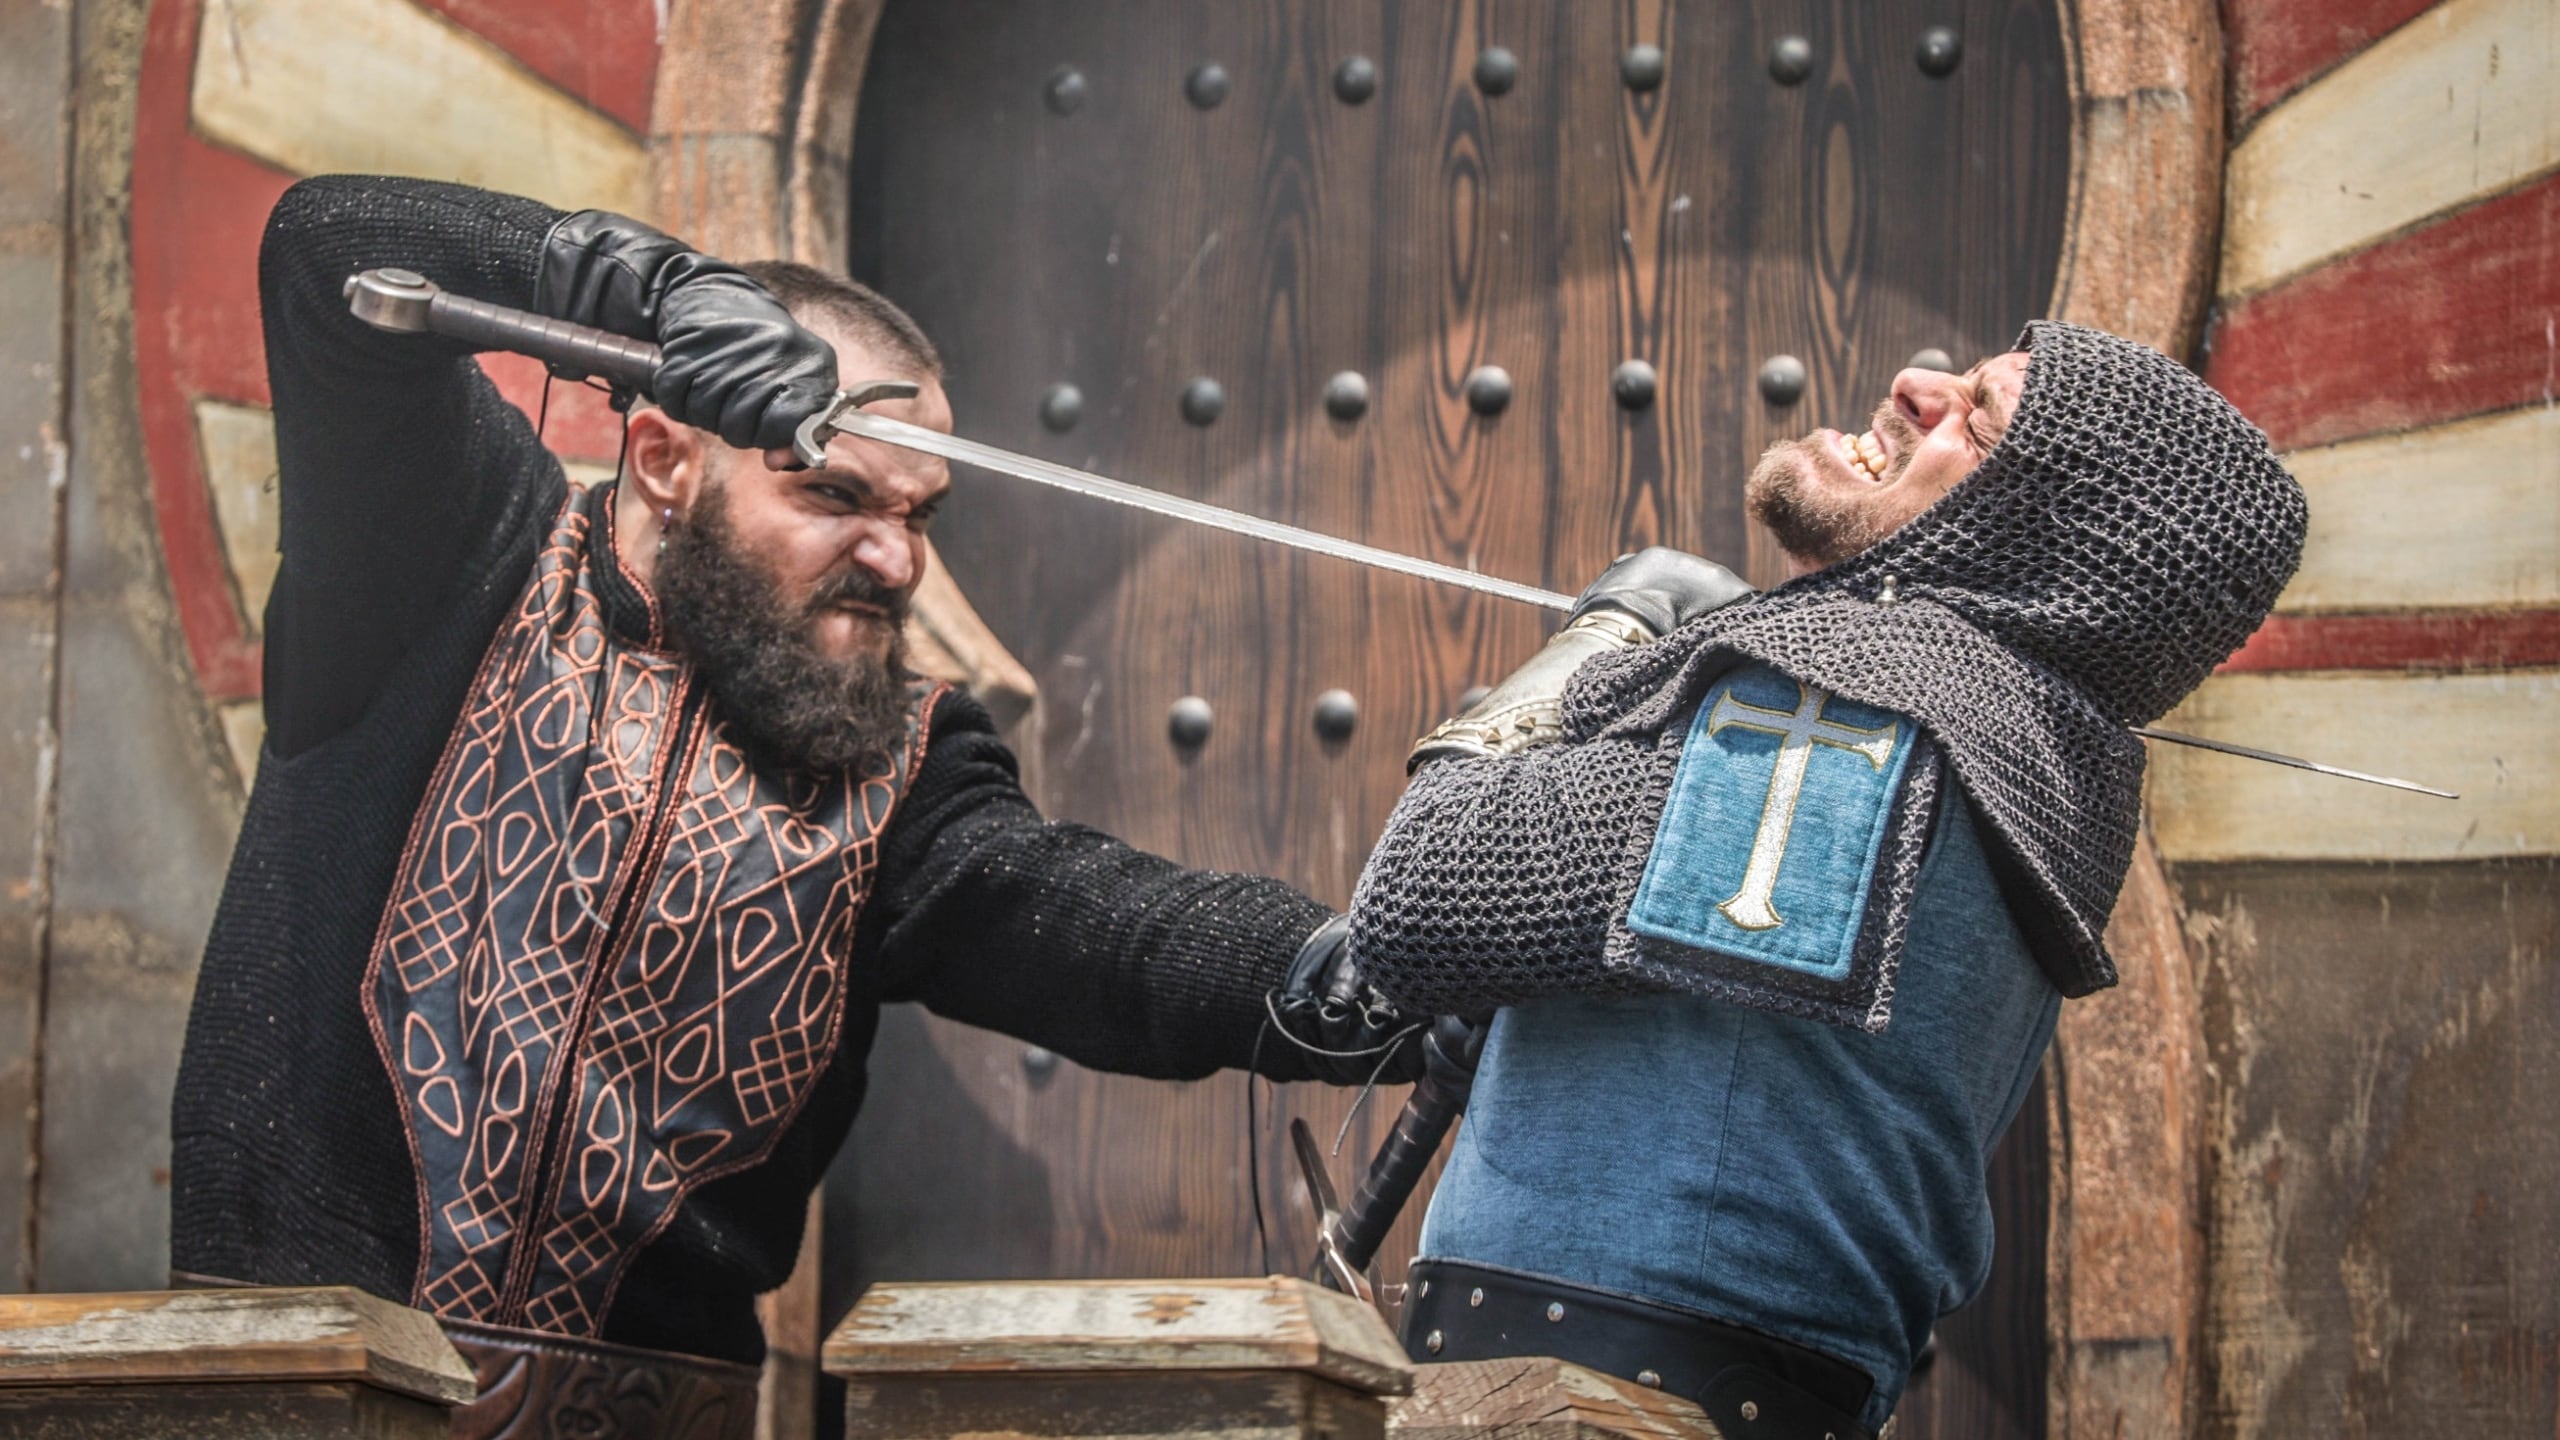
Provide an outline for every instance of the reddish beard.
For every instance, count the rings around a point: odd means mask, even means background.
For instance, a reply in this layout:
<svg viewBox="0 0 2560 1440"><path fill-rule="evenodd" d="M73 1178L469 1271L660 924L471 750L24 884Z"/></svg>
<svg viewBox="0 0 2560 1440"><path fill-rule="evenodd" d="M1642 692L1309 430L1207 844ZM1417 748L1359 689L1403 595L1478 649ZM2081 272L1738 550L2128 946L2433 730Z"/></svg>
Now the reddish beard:
<svg viewBox="0 0 2560 1440"><path fill-rule="evenodd" d="M1887 521L1875 503L1876 493L1902 477L1924 436L1888 399L1877 411L1871 425L1892 454L1884 476L1871 487L1859 482L1825 483L1818 469L1826 452L1815 436L1780 442L1765 451L1746 481L1746 512L1769 529L1784 551L1819 568L1834 565L1868 549L1898 528Z"/></svg>

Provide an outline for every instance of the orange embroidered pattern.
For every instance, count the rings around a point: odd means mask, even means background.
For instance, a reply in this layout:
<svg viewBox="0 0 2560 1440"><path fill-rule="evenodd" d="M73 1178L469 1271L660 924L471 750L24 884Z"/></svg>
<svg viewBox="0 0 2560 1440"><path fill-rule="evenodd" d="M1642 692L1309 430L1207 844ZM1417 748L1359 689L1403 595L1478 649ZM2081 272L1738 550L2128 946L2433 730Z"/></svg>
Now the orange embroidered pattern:
<svg viewBox="0 0 2560 1440"><path fill-rule="evenodd" d="M762 1160L834 1056L854 923L874 878L879 838L921 749L932 687L918 686L907 746L876 774L805 777L756 768L679 657L635 649L612 638L592 582L588 518L574 504L558 521L516 612L494 641L417 819L366 975L367 1013L404 1110L419 1175L423 1233L415 1302L440 1315L576 1335L596 1334L626 1261L669 1223L692 1187Z"/></svg>

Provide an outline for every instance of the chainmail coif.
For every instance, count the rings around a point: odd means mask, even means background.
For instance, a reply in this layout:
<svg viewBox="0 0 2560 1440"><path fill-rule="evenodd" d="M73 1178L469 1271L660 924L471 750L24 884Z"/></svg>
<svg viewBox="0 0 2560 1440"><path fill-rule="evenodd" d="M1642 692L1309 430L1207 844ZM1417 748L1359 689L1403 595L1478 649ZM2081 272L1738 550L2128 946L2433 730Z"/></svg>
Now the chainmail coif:
<svg viewBox="0 0 2560 1440"><path fill-rule="evenodd" d="M1714 676L1744 656L1852 700L1914 717L1938 746L1984 828L2011 910L2048 977L2068 996L2115 983L2102 935L2138 835L2144 745L2124 729L2164 715L2254 631L2295 569L2308 517L2301 492L2258 429L2184 367L2138 343L2066 323L2037 322L2019 341L2032 354L2021 398L2001 444L1949 495L1865 553L1708 615L1655 644L1594 659L1575 675L1564 698L1566 743L1497 760L1442 762L1418 774L1383 835L1355 898L1353 952L1367 975L1408 1006L1471 1012L1555 992L1692 987L1631 959L1623 919L1676 762L1683 721ZM1799 1014L1806 1005L1774 982L1769 995L1732 997Z"/></svg>

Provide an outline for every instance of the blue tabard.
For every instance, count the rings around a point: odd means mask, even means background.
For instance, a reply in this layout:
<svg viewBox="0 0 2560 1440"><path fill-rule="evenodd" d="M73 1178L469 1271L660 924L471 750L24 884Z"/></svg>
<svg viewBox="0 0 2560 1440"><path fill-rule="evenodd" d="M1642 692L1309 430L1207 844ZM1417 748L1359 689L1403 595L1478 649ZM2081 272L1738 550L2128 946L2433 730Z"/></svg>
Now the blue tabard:
<svg viewBox="0 0 2560 1440"><path fill-rule="evenodd" d="M1470 1104L1424 1226L1421 1254L1535 1273L1689 1307L1858 1363L1877 1380L1865 1423L1882 1426L1935 1319L1976 1294L1987 1277L1993 1237L1985 1174L1991 1149L2019 1107L2049 1041L2059 1001L2004 906L1960 789L1942 794L1912 897L1889 1027L1876 1034L1697 995L1548 999L1503 1010L1493 1024ZM1627 925L1640 935L1794 973L1843 968L1867 901L1882 828L1915 740L1909 720L1819 695L1762 666L1723 679L1704 699ZM1774 773L1788 736L1795 731L1805 761L1780 855L1770 856L1769 805L1791 781Z"/></svg>

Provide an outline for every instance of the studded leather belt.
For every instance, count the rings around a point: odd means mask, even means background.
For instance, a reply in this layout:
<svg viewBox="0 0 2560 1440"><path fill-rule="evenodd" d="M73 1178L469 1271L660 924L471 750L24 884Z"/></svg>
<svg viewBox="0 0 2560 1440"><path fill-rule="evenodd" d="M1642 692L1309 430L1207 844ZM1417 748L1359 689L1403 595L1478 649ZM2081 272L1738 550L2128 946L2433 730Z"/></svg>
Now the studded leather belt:
<svg viewBox="0 0 2560 1440"><path fill-rule="evenodd" d="M546 1440L550 1437L610 1436L617 1440L751 1440L755 1433L759 1371L756 1367L609 1343L457 1321L445 1321L446 1333L478 1377L479 1398L452 1411L451 1440Z"/></svg>
<svg viewBox="0 0 2560 1440"><path fill-rule="evenodd" d="M1442 1363L1519 1356L1550 1356L1693 1399L1731 1440L1873 1440L1857 1419L1873 1386L1865 1371L1826 1355L1694 1312L1535 1275L1450 1261L1424 1260L1412 1265L1402 1323L1404 1348L1419 1363Z"/></svg>

